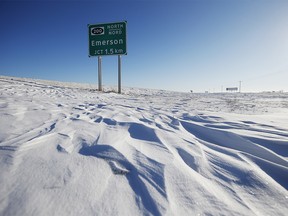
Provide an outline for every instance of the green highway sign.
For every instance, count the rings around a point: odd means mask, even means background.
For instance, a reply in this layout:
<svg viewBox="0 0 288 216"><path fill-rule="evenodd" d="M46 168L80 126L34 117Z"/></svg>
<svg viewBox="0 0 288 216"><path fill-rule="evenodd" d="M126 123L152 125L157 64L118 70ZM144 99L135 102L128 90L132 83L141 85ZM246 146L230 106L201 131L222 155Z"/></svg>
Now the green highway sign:
<svg viewBox="0 0 288 216"><path fill-rule="evenodd" d="M126 26L127 22L125 21L123 22L109 23L88 25L89 43L89 57L95 56L114 55L125 55L127 54L126 33Z"/></svg>

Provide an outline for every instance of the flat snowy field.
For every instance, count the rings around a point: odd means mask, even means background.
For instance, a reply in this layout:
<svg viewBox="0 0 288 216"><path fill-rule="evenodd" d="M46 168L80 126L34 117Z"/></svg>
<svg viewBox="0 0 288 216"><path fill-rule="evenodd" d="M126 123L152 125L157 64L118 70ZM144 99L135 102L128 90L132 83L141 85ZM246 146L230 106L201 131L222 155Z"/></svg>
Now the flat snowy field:
<svg viewBox="0 0 288 216"><path fill-rule="evenodd" d="M94 92L89 85L85 85L6 77L1 76L0 84L0 215L6 216L29 215L126 215L249 215L287 215L288 211L288 93L272 93L194 94L131 88L123 89L124 93L120 95L106 89L106 93Z"/></svg>

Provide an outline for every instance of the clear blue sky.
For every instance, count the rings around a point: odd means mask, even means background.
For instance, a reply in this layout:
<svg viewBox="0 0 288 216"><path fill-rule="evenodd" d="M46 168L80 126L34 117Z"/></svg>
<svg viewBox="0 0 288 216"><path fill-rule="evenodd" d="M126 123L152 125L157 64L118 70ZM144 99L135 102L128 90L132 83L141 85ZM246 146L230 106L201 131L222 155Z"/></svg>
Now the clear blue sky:
<svg viewBox="0 0 288 216"><path fill-rule="evenodd" d="M88 58L88 35L87 24L92 24L127 20L128 42L128 55L122 57L122 85L126 86L185 91L193 90L199 92L210 91L219 92L222 88L238 86L241 80L243 91L283 90L288 92L288 0L184 0L166 1L162 0L146 1L66 1L0 1L0 75L26 77L73 82L92 83L97 84L97 57ZM102 58L103 85L117 85L117 56L107 56Z"/></svg>

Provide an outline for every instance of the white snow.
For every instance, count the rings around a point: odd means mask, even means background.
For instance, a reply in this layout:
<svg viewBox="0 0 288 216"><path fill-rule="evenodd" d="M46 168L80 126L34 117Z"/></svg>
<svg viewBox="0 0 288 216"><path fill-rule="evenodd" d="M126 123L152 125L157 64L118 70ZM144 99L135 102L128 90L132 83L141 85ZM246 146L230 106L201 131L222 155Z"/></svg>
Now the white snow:
<svg viewBox="0 0 288 216"><path fill-rule="evenodd" d="M122 95L113 93L113 89L105 87L106 93L96 92L91 85L87 85L8 77L0 76L0 215L155 215L288 215L288 93L230 93L216 94L184 93L132 88L125 88Z"/></svg>

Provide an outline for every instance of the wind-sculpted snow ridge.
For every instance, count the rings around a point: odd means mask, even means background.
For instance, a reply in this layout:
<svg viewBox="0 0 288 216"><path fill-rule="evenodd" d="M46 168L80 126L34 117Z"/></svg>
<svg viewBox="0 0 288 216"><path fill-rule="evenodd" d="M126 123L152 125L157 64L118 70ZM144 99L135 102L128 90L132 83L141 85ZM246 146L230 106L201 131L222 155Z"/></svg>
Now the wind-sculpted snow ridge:
<svg viewBox="0 0 288 216"><path fill-rule="evenodd" d="M230 94L193 94L131 88L125 88L120 96L106 87L106 93L97 92L91 88L77 84L64 84L57 82L5 77L0 78L0 215L165 215L287 215L288 209L288 93Z"/></svg>

